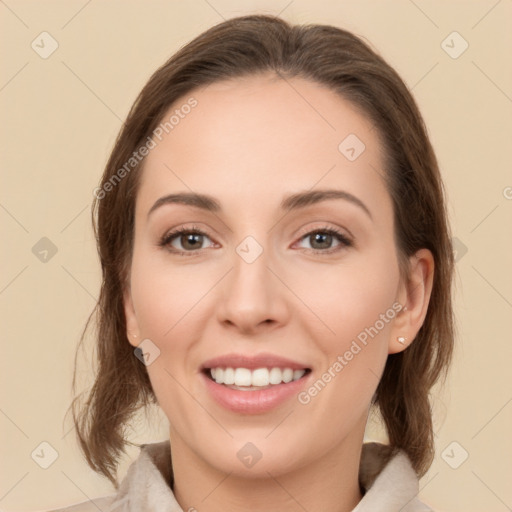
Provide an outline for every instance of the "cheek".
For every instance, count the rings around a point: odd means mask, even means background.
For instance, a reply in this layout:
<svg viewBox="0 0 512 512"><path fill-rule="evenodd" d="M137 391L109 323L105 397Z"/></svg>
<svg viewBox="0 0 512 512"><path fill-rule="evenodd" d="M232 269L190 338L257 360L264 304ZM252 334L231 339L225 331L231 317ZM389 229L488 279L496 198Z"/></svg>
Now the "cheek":
<svg viewBox="0 0 512 512"><path fill-rule="evenodd" d="M184 391L183 385L187 386L190 379L197 372L198 356L198 345L203 339L207 323L212 319L211 300L209 295L224 272L220 269L209 264L193 265L176 265L169 261L169 256L162 251L157 253L143 246L134 252L131 275L131 291L141 339L148 339L156 345L159 354L155 361L146 367L152 386L158 401L170 418L187 418L190 398Z"/></svg>
<svg viewBox="0 0 512 512"><path fill-rule="evenodd" d="M213 284L211 274L192 271L192 266L186 268L170 264L165 254L156 254L149 249L142 247L134 251L131 274L131 292L139 330L142 338L151 340L159 352L153 362L147 366L147 371L158 402L169 418L187 425L194 421L193 413L200 414L191 407L192 402L182 386L187 386L187 380L195 370L189 357L196 341L201 339L201 332L205 325L200 321L201 307L201 299Z"/></svg>
<svg viewBox="0 0 512 512"><path fill-rule="evenodd" d="M196 316L201 311L200 302L214 285L219 272L206 265L201 265L196 267L172 264L163 251L156 254L142 248L139 252L135 251L132 264L131 283L132 297L139 327L142 335L157 342L172 339L183 323L190 327L190 316Z"/></svg>
<svg viewBox="0 0 512 512"><path fill-rule="evenodd" d="M390 333L399 306L396 300L399 280L399 271L393 248L361 255L353 264L340 264L335 271L331 268L315 276L316 287L311 286L312 277L303 272L302 282L303 290L309 287L308 304L313 311L318 312L323 324L330 330L316 331L315 342L324 355L323 364L315 385L304 393L302 403L311 405L314 410L340 411L343 422L347 421L346 410L354 411L353 419L364 413L377 386L387 358ZM337 428L342 426L335 421Z"/></svg>
<svg viewBox="0 0 512 512"><path fill-rule="evenodd" d="M332 353L343 349L347 342L355 338L361 333L363 338L365 330L376 324L384 339L388 331L395 312L392 307L397 297L399 278L398 264L392 252L379 251L355 257L335 266L327 265L316 268L314 272L305 268L288 277L288 282L294 282L294 288L308 309L316 315L318 324L317 339L322 340L326 352ZM306 317L313 319L313 314ZM381 315L385 316L383 324Z"/></svg>

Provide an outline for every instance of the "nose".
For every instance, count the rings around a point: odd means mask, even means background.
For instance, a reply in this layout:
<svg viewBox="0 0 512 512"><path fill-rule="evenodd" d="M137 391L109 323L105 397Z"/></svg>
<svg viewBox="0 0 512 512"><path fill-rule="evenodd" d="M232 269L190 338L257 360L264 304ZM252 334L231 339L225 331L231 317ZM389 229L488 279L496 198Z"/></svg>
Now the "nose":
<svg viewBox="0 0 512 512"><path fill-rule="evenodd" d="M286 324L290 316L290 312L286 288L277 276L279 273L268 257L267 250L263 251L252 263L235 251L233 258L233 268L223 281L217 311L217 318L223 325L244 334L255 334L261 331L267 332Z"/></svg>

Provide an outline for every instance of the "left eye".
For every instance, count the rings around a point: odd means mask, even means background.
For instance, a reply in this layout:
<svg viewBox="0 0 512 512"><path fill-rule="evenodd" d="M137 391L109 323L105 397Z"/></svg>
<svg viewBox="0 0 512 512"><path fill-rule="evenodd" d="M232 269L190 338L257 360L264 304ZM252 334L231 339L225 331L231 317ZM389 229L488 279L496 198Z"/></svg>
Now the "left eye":
<svg viewBox="0 0 512 512"><path fill-rule="evenodd" d="M311 232L302 237L300 241L305 241L309 242L310 247L303 247L305 248L320 251L337 247L342 246L350 246L351 244L350 240L341 233L334 230L329 229L327 230L319 230ZM337 244L333 247L333 242L337 242Z"/></svg>

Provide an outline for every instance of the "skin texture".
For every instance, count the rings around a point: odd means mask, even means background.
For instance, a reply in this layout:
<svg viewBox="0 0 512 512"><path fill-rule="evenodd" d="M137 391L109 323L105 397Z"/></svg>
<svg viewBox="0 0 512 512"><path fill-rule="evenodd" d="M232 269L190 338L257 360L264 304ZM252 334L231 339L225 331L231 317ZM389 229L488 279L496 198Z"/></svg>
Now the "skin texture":
<svg viewBox="0 0 512 512"><path fill-rule="evenodd" d="M377 130L352 105L321 85L299 78L284 80L269 74L217 83L191 93L199 104L152 150L146 159L136 203L135 237L129 287L124 296L129 341L134 347L147 337L160 349L160 355L147 369L160 405L168 418L175 476L174 492L183 510L217 511L257 510L300 510L349 511L362 499L358 484L358 468L369 406L389 354L403 350L412 342L425 317L432 284L433 258L425 248L412 257L410 279L401 281L393 230L393 205L383 180L382 155ZM306 390L347 350L359 333L376 322L395 302L405 307L306 405L293 398L264 414L246 415L225 410L210 397L199 374L201 364L208 359L233 352L248 354L271 353L305 363L312 371L303 384ZM348 191L365 204L372 216L350 201L335 198L286 213L278 207L285 195L312 190L333 189ZM166 204L147 214L157 199L167 194L193 191L215 197L223 209L214 213L183 204ZM199 228L207 234L186 256L171 251L184 251L188 238L177 236L168 248L159 246L160 239L175 227ZM337 148L348 134L355 134L367 147L355 161L349 161ZM248 264L235 250L247 236L252 236L264 250L254 262ZM309 232L334 227L353 242L348 248L334 238L319 244ZM236 454L247 442L252 442L263 456L252 468L245 467ZM399 335L408 339L403 345L396 340Z"/></svg>

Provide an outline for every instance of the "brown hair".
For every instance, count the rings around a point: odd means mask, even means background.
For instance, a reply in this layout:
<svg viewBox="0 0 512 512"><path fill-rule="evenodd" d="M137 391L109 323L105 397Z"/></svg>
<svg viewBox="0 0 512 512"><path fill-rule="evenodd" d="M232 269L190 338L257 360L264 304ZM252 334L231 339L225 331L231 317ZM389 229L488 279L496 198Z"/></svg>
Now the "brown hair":
<svg viewBox="0 0 512 512"><path fill-rule="evenodd" d="M446 371L452 356L454 331L451 292L454 263L442 184L437 163L421 115L411 94L397 73L361 39L349 32L332 26L316 25L292 25L278 18L260 15L233 18L209 29L182 48L153 74L137 98L118 137L105 169L101 184L102 195L96 195L93 207L93 220L103 277L99 301L85 327L81 342L95 314L97 322L96 345L97 374L84 404L77 395L71 406L79 443L89 465L107 477L117 487L117 465L126 445L125 427L136 411L157 402L145 367L135 356L133 348L127 340L123 301L123 292L128 278L133 244L135 203L141 162L112 187L105 187L153 132L171 106L180 98L197 88L217 81L272 71L282 78L299 77L309 79L331 89L350 102L374 123L385 148L386 183L394 205L395 235L402 276L407 277L406 259L423 247L432 251L435 265L432 294L426 318L415 340L405 351L389 355L372 404L378 407L388 433L390 454L401 448L407 453L418 475L422 476L430 466L434 453L433 427L429 397L431 387ZM76 390L76 362L72 387Z"/></svg>

